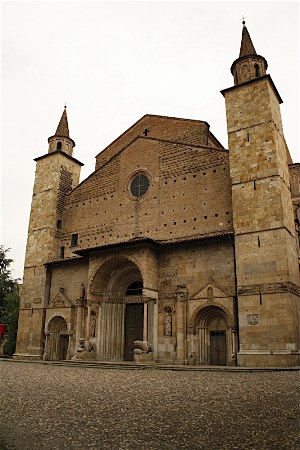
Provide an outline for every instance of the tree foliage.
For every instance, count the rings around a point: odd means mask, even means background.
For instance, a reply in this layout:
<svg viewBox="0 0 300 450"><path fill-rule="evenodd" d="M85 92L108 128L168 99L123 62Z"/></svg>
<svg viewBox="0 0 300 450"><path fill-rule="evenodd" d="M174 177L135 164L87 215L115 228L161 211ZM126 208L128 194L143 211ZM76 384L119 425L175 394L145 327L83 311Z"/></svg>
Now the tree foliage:
<svg viewBox="0 0 300 450"><path fill-rule="evenodd" d="M4 354L11 355L15 352L19 307L19 287L15 280L13 280L11 276L10 265L13 261L7 255L9 250L0 245L0 323L5 324L6 332L4 342Z"/></svg>
<svg viewBox="0 0 300 450"><path fill-rule="evenodd" d="M10 265L13 260L7 257L7 253L8 253L10 249L5 249L1 244L0 249L0 322L6 297L10 293L14 290L14 282L11 277Z"/></svg>

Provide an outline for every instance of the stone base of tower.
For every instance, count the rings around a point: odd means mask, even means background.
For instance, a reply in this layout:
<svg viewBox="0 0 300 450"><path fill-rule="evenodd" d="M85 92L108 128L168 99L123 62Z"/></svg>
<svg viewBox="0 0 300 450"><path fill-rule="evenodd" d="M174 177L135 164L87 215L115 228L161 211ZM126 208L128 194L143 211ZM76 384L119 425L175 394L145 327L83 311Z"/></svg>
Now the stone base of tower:
<svg viewBox="0 0 300 450"><path fill-rule="evenodd" d="M42 360L44 351L44 321L45 311L43 308L29 309L21 308L19 312L18 334L17 339L17 344L15 353L13 356L14 359L25 360Z"/></svg>
<svg viewBox="0 0 300 450"><path fill-rule="evenodd" d="M282 350L272 351L267 350L265 351L242 351L237 354L237 366L242 367L258 367L262 368L267 367L294 367L300 365L300 352L290 352Z"/></svg>

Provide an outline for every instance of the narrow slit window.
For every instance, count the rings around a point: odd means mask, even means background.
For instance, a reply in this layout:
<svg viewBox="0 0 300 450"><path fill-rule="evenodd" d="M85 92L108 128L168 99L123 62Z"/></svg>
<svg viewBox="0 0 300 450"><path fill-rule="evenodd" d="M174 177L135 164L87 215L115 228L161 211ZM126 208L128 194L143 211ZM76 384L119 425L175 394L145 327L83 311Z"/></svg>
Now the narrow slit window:
<svg viewBox="0 0 300 450"><path fill-rule="evenodd" d="M258 64L255 64L255 74L256 78L260 77L260 68Z"/></svg>
<svg viewBox="0 0 300 450"><path fill-rule="evenodd" d="M77 246L78 242L78 235L79 234L75 233L71 235L71 245L72 247Z"/></svg>

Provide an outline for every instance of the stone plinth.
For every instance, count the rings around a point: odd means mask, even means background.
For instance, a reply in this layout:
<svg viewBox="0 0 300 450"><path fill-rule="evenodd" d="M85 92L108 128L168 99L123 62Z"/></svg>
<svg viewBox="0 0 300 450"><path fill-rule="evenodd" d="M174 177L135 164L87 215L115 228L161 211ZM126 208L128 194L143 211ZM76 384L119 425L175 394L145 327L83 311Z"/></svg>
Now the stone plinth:
<svg viewBox="0 0 300 450"><path fill-rule="evenodd" d="M149 364L153 364L155 363L154 358L154 353L152 352L148 353L134 353L134 362L136 363Z"/></svg>

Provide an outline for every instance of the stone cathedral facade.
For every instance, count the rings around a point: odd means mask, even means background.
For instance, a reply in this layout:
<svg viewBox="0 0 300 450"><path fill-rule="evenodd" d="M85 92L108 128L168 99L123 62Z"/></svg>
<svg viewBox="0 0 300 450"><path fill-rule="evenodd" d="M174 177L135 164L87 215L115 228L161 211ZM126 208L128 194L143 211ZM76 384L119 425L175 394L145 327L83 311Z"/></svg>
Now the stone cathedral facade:
<svg viewBox="0 0 300 450"><path fill-rule="evenodd" d="M49 138L48 153L36 158L36 170L28 235L15 359L130 361L152 364L231 365L248 366L294 366L299 364L299 316L300 312L299 265L299 193L300 165L292 162L283 132L280 111L281 98L267 70L267 60L257 54L244 23L239 57L232 63L233 86L221 91L225 99L228 131L228 149L224 148L211 131L208 122L147 114L96 156L96 169L88 178L79 184L81 163L72 155L76 143L70 138L66 110L64 110L55 134Z"/></svg>

